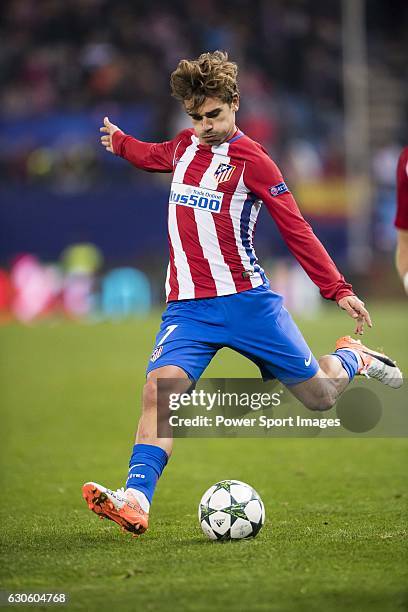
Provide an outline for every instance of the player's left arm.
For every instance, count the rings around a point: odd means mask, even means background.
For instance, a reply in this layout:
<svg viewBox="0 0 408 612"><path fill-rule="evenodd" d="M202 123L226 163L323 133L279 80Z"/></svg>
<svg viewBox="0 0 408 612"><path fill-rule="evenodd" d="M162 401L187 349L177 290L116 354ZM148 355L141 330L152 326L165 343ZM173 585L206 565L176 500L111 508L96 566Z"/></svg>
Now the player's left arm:
<svg viewBox="0 0 408 612"><path fill-rule="evenodd" d="M265 153L258 160L247 165L244 175L244 182L251 191L263 201L276 224L289 249L312 280L319 288L322 296L327 299L335 300L356 322L355 333L362 335L365 323L372 328L371 318L363 302L354 293L351 284L347 283L322 244L313 231L309 223L304 219L277 166Z"/></svg>

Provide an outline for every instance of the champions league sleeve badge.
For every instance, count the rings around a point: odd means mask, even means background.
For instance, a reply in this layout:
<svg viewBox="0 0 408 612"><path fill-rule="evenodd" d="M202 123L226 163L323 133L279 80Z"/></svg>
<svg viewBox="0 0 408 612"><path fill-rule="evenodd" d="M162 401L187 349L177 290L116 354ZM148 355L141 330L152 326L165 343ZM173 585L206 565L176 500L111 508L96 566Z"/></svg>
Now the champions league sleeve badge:
<svg viewBox="0 0 408 612"><path fill-rule="evenodd" d="M269 190L270 194L274 197L278 196L286 192L290 192L285 182L282 182L278 184L269 188Z"/></svg>

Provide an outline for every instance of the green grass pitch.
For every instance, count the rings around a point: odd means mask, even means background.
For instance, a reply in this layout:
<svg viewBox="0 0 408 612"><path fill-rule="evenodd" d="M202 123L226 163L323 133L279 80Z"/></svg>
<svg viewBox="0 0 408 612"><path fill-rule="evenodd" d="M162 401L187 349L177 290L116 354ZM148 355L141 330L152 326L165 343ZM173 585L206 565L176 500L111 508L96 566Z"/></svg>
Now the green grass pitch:
<svg viewBox="0 0 408 612"><path fill-rule="evenodd" d="M88 325L67 323L43 324L34 327L8 326L0 330L1 474L1 589L24 591L48 590L68 592L70 610L179 610L314 611L347 610L385 612L407 609L407 483L408 443L406 439L283 439L177 440L173 456L158 486L151 513L151 530L138 540L124 534L112 523L100 520L87 509L81 497L81 484L93 479L113 488L123 485L139 410L145 363L151 351L159 319L158 313L146 320ZM236 478L251 483L261 495L266 506L267 522L258 537L251 541L212 543L201 533L196 514L198 502L206 487L223 478ZM378 305L371 310L376 327L365 335L366 344L385 347L408 372L406 305ZM336 337L352 331L352 321L332 305L315 321L298 321L316 356L331 351ZM221 351L207 370L206 376L258 376L256 366L230 351Z"/></svg>

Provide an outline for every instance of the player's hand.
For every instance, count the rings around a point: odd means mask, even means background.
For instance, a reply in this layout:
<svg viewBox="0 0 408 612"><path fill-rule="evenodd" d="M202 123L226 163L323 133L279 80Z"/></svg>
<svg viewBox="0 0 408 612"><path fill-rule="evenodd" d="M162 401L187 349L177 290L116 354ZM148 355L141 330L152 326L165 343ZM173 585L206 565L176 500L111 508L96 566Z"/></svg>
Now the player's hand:
<svg viewBox="0 0 408 612"><path fill-rule="evenodd" d="M112 137L114 133L121 129L115 125L110 122L108 117L104 117L104 126L100 128L100 132L105 133L101 137L101 143L105 148L108 152L114 153L112 141Z"/></svg>
<svg viewBox="0 0 408 612"><path fill-rule="evenodd" d="M372 327L372 323L370 315L365 306L364 302L360 300L357 296L347 296L342 298L338 301L338 305L348 313L352 318L356 320L355 334L363 335L364 331L364 324L366 323L368 327Z"/></svg>

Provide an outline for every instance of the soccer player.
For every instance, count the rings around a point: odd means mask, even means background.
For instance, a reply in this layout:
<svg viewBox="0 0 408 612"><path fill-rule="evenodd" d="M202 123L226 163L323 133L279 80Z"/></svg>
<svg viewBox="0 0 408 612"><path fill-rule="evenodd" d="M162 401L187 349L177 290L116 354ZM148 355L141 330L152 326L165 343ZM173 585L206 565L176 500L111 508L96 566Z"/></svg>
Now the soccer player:
<svg viewBox="0 0 408 612"><path fill-rule="evenodd" d="M397 269L403 283L406 292L408 295L408 147L405 147L400 155L397 168L397 210L395 222L395 226L397 229L397 240L396 263Z"/></svg>
<svg viewBox="0 0 408 612"><path fill-rule="evenodd" d="M341 274L301 213L279 170L263 148L235 127L235 116L239 106L236 64L229 61L226 52L203 53L194 61L182 60L171 76L172 94L180 100L194 127L182 131L171 141L160 143L144 143L126 134L105 117L100 141L106 150L125 159L138 168L149 171L174 173L169 197L168 224L170 258L166 282L167 306L148 366L141 416L130 461L126 487L115 491L93 482L83 485L83 495L90 509L103 518L107 517L136 535L147 530L150 505L156 485L172 451L172 439L157 437L157 379L166 379L180 391L179 380L188 389L201 375L218 349L227 346L239 352L257 364L264 379L277 378L306 406L314 410L329 410L356 374L365 374L397 389L402 383L401 372L389 357L369 349L349 336L337 340L334 353L316 359L277 293L273 292L253 249L253 233L262 201L278 227L290 250L319 289L323 297L334 301L356 321L356 334L362 334L364 325L372 326L368 311Z"/></svg>

